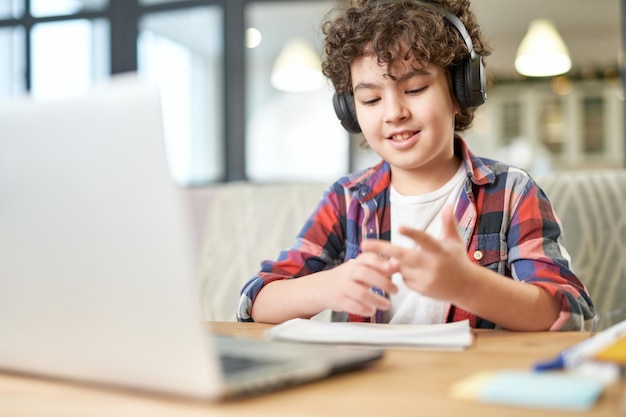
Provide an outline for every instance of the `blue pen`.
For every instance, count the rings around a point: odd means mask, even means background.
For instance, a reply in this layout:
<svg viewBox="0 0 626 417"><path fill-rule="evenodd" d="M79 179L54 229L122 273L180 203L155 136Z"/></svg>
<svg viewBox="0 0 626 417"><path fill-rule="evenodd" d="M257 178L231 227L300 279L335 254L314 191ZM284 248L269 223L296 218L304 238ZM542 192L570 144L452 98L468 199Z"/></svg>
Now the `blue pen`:
<svg viewBox="0 0 626 417"><path fill-rule="evenodd" d="M370 318L370 321L373 322L378 323L382 323L383 321L383 313L382 311L377 309L375 315ZM371 290L375 293L383 297L387 297L384 291L376 287L372 287Z"/></svg>
<svg viewBox="0 0 626 417"><path fill-rule="evenodd" d="M589 338L566 349L561 352L554 358L536 363L533 368L536 371L558 370L563 369L570 369L578 366L581 362L595 354L605 347L612 343L621 336L626 334L626 320L614 325L594 335Z"/></svg>

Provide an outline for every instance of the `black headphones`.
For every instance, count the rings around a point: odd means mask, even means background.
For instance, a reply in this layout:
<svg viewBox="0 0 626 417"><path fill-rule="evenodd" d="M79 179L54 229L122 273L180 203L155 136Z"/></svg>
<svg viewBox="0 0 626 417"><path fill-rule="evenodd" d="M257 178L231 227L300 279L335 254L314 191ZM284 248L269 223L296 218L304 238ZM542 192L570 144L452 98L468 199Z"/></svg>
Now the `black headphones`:
<svg viewBox="0 0 626 417"><path fill-rule="evenodd" d="M460 19L449 11L434 4L415 0L415 2L441 14L446 21L457 30L465 42L470 55L467 60L451 68L452 84L452 90L461 108L478 107L486 101L487 95L485 71L481 56L475 53L470 35ZM357 120L353 95L347 93L333 95L333 106L336 114L344 128L351 133L360 133L361 129Z"/></svg>

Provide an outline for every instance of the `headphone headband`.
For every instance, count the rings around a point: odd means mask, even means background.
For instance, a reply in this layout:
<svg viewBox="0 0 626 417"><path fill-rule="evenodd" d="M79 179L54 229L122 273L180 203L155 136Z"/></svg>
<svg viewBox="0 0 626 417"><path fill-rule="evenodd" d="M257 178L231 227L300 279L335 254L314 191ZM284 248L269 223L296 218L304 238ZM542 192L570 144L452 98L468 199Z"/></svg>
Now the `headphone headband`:
<svg viewBox="0 0 626 417"><path fill-rule="evenodd" d="M429 2L425 2L417 0L412 0L416 3L418 3L426 8L437 12L441 14L447 22L453 26L461 36L465 43L471 58L475 58L476 54L474 50L472 41L471 37L466 28L458 16L444 8Z"/></svg>

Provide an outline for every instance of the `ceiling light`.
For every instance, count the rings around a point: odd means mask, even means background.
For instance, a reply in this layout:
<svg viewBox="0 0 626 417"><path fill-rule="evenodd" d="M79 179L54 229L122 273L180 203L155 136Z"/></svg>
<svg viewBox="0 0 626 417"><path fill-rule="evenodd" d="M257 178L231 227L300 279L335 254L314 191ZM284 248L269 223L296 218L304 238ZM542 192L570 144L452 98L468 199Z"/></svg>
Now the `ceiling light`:
<svg viewBox="0 0 626 417"><path fill-rule="evenodd" d="M568 72L571 68L571 61L568 50L565 44L552 22L546 19L538 19L531 22L527 33L523 39L518 49L515 64L515 68L520 74L531 77L544 77L558 75Z"/></svg>
<svg viewBox="0 0 626 417"><path fill-rule="evenodd" d="M321 88L324 84L324 77L321 71L321 60L307 41L296 39L287 43L275 61L271 75L271 83L273 87L281 91L296 92L312 91Z"/></svg>
<svg viewBox="0 0 626 417"><path fill-rule="evenodd" d="M246 47L250 49L255 48L260 44L262 40L262 36L261 32L257 29L252 27L246 29L245 34L245 43Z"/></svg>

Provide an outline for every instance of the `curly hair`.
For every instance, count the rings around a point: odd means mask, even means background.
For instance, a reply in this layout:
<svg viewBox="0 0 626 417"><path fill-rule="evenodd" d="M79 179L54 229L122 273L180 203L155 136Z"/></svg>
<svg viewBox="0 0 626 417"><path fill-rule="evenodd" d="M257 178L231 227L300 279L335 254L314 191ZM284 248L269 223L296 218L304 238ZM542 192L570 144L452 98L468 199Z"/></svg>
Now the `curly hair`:
<svg viewBox="0 0 626 417"><path fill-rule="evenodd" d="M350 66L354 59L367 55L377 56L378 63L390 65L399 60L410 60L417 66L434 65L450 72L453 67L469 58L469 52L465 42L456 29L446 22L442 16L431 8L422 6L425 1L409 0L383 1L377 0L346 0L345 4L330 11L322 27L324 36L324 58L322 66L323 73L333 84L336 92L352 94L352 84ZM476 16L470 9L470 0L428 0L428 2L446 9L460 18L470 35L475 53L484 57L491 53L491 49L481 32ZM475 107L461 108L455 119L455 131L467 130L473 122Z"/></svg>

